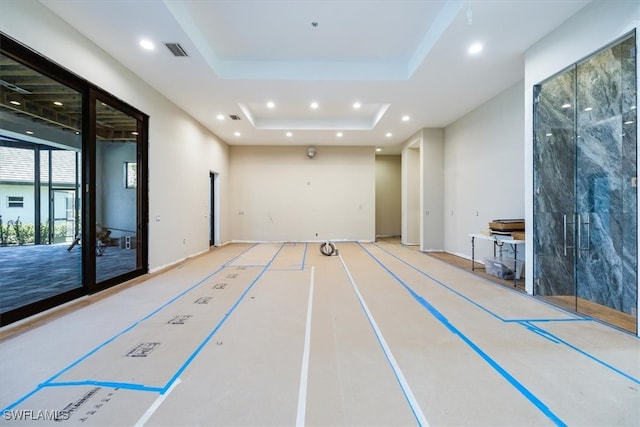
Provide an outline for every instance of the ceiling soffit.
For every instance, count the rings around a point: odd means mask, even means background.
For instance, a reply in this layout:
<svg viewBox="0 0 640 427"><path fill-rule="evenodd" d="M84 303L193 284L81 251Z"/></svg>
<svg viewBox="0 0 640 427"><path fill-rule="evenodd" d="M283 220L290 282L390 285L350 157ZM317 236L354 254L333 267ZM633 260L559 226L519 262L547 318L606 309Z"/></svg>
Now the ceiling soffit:
<svg viewBox="0 0 640 427"><path fill-rule="evenodd" d="M355 81L384 80L409 80L465 4L463 0L418 1L382 1L376 5L377 14L371 16L371 23L364 18L350 21L327 17L331 32L324 30L322 20L314 21L314 15L327 16L328 1L295 1L281 2L283 10L273 10L273 2L269 2L270 16L278 16L277 23L285 28L268 28L269 19L260 12L261 1L249 2L258 12L247 17L246 6L234 8L231 1L209 2L165 1L165 5L213 71L220 79L291 80L330 80ZM337 16L366 14L359 0L328 3L336 5L334 12ZM245 44L233 40L243 37L242 25L251 25L252 38ZM269 31L269 40L274 44L261 46L264 52L260 53L261 41L255 37L263 31ZM224 27L225 17L230 14L229 20L236 26L221 30L221 35L210 29ZM382 45L379 53L371 52L363 54L367 46ZM286 16L289 8L293 9L290 19ZM388 14L379 13L386 5ZM317 28L313 28L312 22L318 23ZM300 23L306 15L310 18ZM285 33L288 28L292 29L290 34ZM309 11L302 14L300 8Z"/></svg>

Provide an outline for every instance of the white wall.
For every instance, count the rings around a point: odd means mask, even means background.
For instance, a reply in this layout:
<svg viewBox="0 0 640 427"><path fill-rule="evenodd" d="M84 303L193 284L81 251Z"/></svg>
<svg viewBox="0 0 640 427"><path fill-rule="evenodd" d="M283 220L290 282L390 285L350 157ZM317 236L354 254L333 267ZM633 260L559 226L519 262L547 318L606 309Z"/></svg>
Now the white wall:
<svg viewBox="0 0 640 427"><path fill-rule="evenodd" d="M136 143L121 143L117 144L101 143L100 146L102 154L101 158L103 174L98 175L96 186L101 185L101 190L96 189L96 199L102 199L100 212L96 211L96 218L97 222L108 228L113 228L111 237L115 238L124 235L131 235L136 233L136 190L131 188L124 188L124 162L136 162Z"/></svg>
<svg viewBox="0 0 640 427"><path fill-rule="evenodd" d="M375 151L373 147L318 147L316 157L309 160L306 147L266 146L232 146L230 150L231 156L231 234L234 241L297 241L348 240L375 241Z"/></svg>
<svg viewBox="0 0 640 427"><path fill-rule="evenodd" d="M109 92L150 116L149 128L149 263L151 271L208 249L209 241L208 199L209 195L209 171L220 172L221 204L221 241L228 241L231 237L228 225L228 146L111 57L39 3L35 1L0 1L0 30L52 60Z"/></svg>
<svg viewBox="0 0 640 427"><path fill-rule="evenodd" d="M421 251L442 251L444 247L443 215L444 201L444 129L426 128L421 131L422 137L420 148L420 165L421 198L419 212L421 218L420 231L421 240L420 245Z"/></svg>
<svg viewBox="0 0 640 427"><path fill-rule="evenodd" d="M521 81L455 122L445 129L445 214L444 218L445 236L445 251L465 257L471 258L470 233L478 233L487 228L490 220L502 218L524 218L524 182L523 97ZM476 259L493 254L493 248L489 242L476 244Z"/></svg>
<svg viewBox="0 0 640 427"><path fill-rule="evenodd" d="M397 155L379 155L375 157L376 175L375 196L376 213L375 211L376 223L376 236L400 236L401 232L401 156Z"/></svg>
<svg viewBox="0 0 640 427"><path fill-rule="evenodd" d="M565 68L610 44L630 31L637 30L640 25L640 2L632 1L595 0L577 14L568 20L562 25L530 48L525 54L524 114L525 124L524 128L525 148L525 174L527 235L532 237L533 196L533 86L561 71ZM528 294L533 292L533 277L526 277L526 287ZM533 255L530 250L527 254L527 263L532 265ZM640 332L640 323L637 328ZM640 79L637 86L640 87ZM636 39L638 44L638 33Z"/></svg>
<svg viewBox="0 0 640 427"><path fill-rule="evenodd" d="M420 234L421 226L421 196L420 191L422 186L420 181L421 177L420 147L422 142L422 130L404 144L402 151L402 180L401 184L402 188L402 229L401 240L403 245L419 245L421 240Z"/></svg>

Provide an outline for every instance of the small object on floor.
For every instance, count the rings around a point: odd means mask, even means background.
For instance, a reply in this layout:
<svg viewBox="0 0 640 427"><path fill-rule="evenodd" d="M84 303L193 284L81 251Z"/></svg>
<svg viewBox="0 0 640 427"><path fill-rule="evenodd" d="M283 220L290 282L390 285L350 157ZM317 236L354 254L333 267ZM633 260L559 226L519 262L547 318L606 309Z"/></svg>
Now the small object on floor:
<svg viewBox="0 0 640 427"><path fill-rule="evenodd" d="M320 246L320 251L322 254L327 256L338 255L338 252L334 243L333 242L327 241L328 242L323 242Z"/></svg>

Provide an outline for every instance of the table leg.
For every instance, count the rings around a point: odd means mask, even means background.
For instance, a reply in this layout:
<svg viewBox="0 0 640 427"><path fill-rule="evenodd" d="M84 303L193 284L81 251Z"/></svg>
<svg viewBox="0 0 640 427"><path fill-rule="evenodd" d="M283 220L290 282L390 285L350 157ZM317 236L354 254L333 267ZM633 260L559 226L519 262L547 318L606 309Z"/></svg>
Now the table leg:
<svg viewBox="0 0 640 427"><path fill-rule="evenodd" d="M475 237L473 236L471 237L472 253L472 271L476 270L475 269L475 242L474 244Z"/></svg>
<svg viewBox="0 0 640 427"><path fill-rule="evenodd" d="M517 244L513 244L512 246L514 251L514 273L513 271L514 279L514 287L516 287L517 279L516 280L517 274L517 261L518 263L517 256Z"/></svg>

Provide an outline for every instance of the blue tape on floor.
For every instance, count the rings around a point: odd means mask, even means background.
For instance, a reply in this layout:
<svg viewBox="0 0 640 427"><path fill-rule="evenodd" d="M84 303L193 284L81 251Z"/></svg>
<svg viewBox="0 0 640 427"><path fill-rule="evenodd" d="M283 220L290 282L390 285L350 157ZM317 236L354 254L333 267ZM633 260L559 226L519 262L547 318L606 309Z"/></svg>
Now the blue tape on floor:
<svg viewBox="0 0 640 427"><path fill-rule="evenodd" d="M144 321L150 318L170 305L191 291L204 283L216 274L225 269L229 263L233 262L253 248L258 244L253 244L239 254L235 256L213 272L209 274L187 289L174 297L156 309L132 324L120 332L96 347L39 385L35 389L11 404L1 410L0 412L10 410L14 408L21 403L42 389L49 386L55 386L63 383L54 383L53 381L60 376L79 364L98 351L121 336L130 331ZM161 391L167 388L156 388ZM150 390L155 387L149 387Z"/></svg>
<svg viewBox="0 0 640 427"><path fill-rule="evenodd" d="M601 365L630 380L637 384L640 384L640 379L632 376L605 362L601 360L581 349L573 345L552 333L543 329L538 326L527 323L525 326L529 329L536 332L536 333L543 334L551 339L563 344L568 347Z"/></svg>
<svg viewBox="0 0 640 427"><path fill-rule="evenodd" d="M523 319L508 320L502 317L496 313L476 302L470 298L427 273L423 271L392 253L376 244L375 246L397 260L441 286L465 300L471 304L491 315L491 316L504 322L518 322ZM579 321L592 320L579 317L572 317L567 319L557 319L555 320L572 321ZM368 250L358 243L363 249L373 256ZM561 311L566 315L573 316L575 315ZM560 311L554 306L550 305L550 307Z"/></svg>
<svg viewBox="0 0 640 427"><path fill-rule="evenodd" d="M538 328L534 330L535 326L531 323L538 322L545 323L560 322L593 321L593 319L586 317L576 317L560 319L505 319L467 297L449 286L398 257L376 244L375 246L397 260L462 298L473 305L481 309L496 318L506 323L514 323L519 324L531 332L543 337L555 343L560 343L598 363L599 364L606 367L616 373L637 383L637 379L575 346L555 336L552 337L551 333ZM558 308L543 301L535 300L538 302L543 303L554 309L559 310ZM365 247L358 243L362 249L368 253L373 258L377 260Z"/></svg>
<svg viewBox="0 0 640 427"><path fill-rule="evenodd" d="M215 327L187 359L184 363L162 389L161 394L163 394L169 390L173 384L190 364L211 339L215 334L228 319L247 294L265 273L283 248L285 244L282 244L271 259L264 267L263 269L250 284L240 296L230 309L226 313Z"/></svg>
<svg viewBox="0 0 640 427"><path fill-rule="evenodd" d="M408 293L434 317L439 321L452 333L457 336L479 355L486 362L515 388L528 400L537 408L558 426L566 426L566 424L557 416L538 398L501 366L488 355L470 339L459 330L441 313L423 297L418 294L400 278L365 248L359 244L362 249L381 267L402 286L406 289Z"/></svg>
<svg viewBox="0 0 640 427"><path fill-rule="evenodd" d="M117 382L90 380L85 381L79 381L59 382L43 384L42 383L41 388L54 387L84 386L94 386L112 388L117 388L138 391L154 392L159 393L164 389L160 387L151 387L140 384Z"/></svg>

